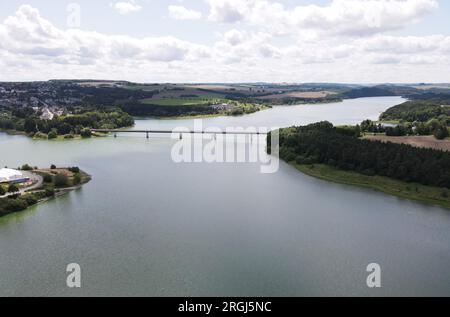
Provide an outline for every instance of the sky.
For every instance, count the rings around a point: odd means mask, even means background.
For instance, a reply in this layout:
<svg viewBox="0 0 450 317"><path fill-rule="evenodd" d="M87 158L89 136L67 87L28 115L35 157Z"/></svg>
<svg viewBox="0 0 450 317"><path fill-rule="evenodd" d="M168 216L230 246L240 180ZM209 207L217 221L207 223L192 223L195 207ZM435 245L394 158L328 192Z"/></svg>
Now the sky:
<svg viewBox="0 0 450 317"><path fill-rule="evenodd" d="M450 1L442 0L98 0L58 0L10 0L0 2L0 81L29 81L55 79L90 79L123 80L149 83L154 82L195 83L256 82L291 83L315 82L364 83L437 83L450 82Z"/></svg>

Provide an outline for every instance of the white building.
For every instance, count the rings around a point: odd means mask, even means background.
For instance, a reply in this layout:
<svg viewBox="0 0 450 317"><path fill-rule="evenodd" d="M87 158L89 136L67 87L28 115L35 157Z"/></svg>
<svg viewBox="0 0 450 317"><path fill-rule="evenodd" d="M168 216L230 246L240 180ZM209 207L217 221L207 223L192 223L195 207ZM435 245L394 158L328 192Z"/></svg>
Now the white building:
<svg viewBox="0 0 450 317"><path fill-rule="evenodd" d="M6 168L2 168L1 170L0 168L0 183L20 183L25 182L29 180L29 178L25 177L20 171Z"/></svg>
<svg viewBox="0 0 450 317"><path fill-rule="evenodd" d="M45 120L52 120L54 118L54 114L48 109L50 108L44 108L41 117L40 115L40 119Z"/></svg>

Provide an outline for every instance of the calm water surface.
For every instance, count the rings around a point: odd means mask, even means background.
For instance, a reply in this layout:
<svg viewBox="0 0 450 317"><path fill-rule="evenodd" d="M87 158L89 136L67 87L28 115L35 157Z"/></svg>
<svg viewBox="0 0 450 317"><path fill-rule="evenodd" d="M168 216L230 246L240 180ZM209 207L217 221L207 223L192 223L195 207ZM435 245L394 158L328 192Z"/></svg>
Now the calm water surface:
<svg viewBox="0 0 450 317"><path fill-rule="evenodd" d="M77 165L93 175L93 180L82 189L24 212L0 218L0 295L9 296L25 295L76 296L92 295L217 296L388 295L450 295L450 212L445 209L421 204L363 189L324 182L304 175L284 163L276 174L260 174L259 164L176 164L171 161L170 151L174 141L167 138L122 137L62 142L36 141L23 137L0 134L0 164L14 167L26 162L35 165ZM278 127L327 120L340 124L353 124L368 118L376 119L381 111L402 101L399 97L354 99L337 104L281 107L239 118L215 118L204 120L204 126L257 126ZM169 128L177 126L192 127L192 120L150 120L138 120L136 128ZM82 289L72 290L65 286L67 263L79 263L82 268ZM382 270L382 288L375 290L366 287L366 265L373 262L380 263Z"/></svg>

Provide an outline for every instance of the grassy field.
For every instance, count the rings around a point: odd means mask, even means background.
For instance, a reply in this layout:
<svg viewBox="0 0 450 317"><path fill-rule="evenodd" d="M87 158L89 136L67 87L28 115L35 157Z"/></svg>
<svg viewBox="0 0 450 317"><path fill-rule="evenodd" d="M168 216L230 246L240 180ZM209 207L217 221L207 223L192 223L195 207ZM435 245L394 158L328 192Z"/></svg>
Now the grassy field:
<svg viewBox="0 0 450 317"><path fill-rule="evenodd" d="M377 176L368 176L351 171L345 171L336 169L327 165L316 164L312 165L299 165L294 162L290 163L300 171L308 175L332 182L369 188L374 189L389 194L404 198L432 204L439 205L443 207L450 208L450 192L448 189L440 188L413 183L409 183L392 179L387 177Z"/></svg>
<svg viewBox="0 0 450 317"><path fill-rule="evenodd" d="M149 104L163 106L186 106L201 105L205 105L213 103L221 103L226 102L222 95L198 95L195 97L181 97L153 99L148 99L142 100L142 104Z"/></svg>

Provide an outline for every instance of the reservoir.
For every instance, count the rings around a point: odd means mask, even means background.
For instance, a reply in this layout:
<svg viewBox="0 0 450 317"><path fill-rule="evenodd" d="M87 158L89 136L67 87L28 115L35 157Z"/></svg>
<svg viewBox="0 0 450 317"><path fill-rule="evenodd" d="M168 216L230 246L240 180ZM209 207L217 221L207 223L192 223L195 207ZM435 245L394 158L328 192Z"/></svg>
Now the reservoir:
<svg viewBox="0 0 450 317"><path fill-rule="evenodd" d="M11 136L0 132L0 166L16 167L28 163L34 166L78 166L93 176L93 180L81 189L23 212L0 218L0 296L340 296L450 296L450 210L402 199L367 189L325 182L300 173L283 162L277 173L261 174L259 163L175 163L171 158L171 149L175 141L167 137L124 136L91 139L79 141L36 141L23 136ZM381 112L404 101L399 97L377 97L346 100L341 103L275 107L268 110L240 117L220 117L203 119L204 127L283 127L327 120L339 125L360 123L364 119L377 119ZM134 129L171 129L177 127L193 128L193 119L173 120L146 119L137 121ZM77 262L81 267L82 288L72 290L66 286L66 266ZM382 288L368 288L366 266L376 262L381 266Z"/></svg>

